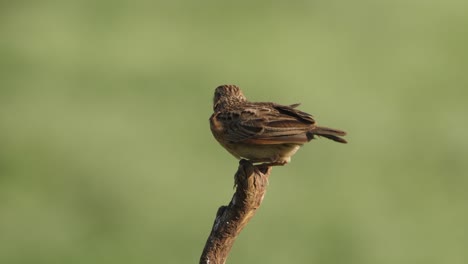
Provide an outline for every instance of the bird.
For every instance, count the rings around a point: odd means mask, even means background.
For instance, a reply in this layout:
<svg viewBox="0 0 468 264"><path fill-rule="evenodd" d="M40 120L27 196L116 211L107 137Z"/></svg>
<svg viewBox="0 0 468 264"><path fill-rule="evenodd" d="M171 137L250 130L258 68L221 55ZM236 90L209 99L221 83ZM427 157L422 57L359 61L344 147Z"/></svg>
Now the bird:
<svg viewBox="0 0 468 264"><path fill-rule="evenodd" d="M326 138L341 143L348 143L343 137L347 133L341 130L318 126L311 115L296 108L301 104L283 105L271 102L252 102L248 101L241 89L235 85L220 85L215 89L213 101L213 113L209 119L211 132L216 140L231 154L236 158L249 160L253 164L258 164L270 166L282 166L288 164L299 148L313 139L317 136Z"/></svg>

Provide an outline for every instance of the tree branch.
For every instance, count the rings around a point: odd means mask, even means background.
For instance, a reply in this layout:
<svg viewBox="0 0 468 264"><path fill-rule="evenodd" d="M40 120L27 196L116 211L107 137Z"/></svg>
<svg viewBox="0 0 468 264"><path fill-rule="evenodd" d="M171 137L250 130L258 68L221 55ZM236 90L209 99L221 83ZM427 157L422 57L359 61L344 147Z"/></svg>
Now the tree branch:
<svg viewBox="0 0 468 264"><path fill-rule="evenodd" d="M200 264L224 264L229 253L237 237L253 216L261 204L266 191L266 187L268 183L268 178L271 172L271 167L259 165L255 166L247 160L240 160L239 167L235 175L235 182L236 190L228 206L222 206L218 209L211 233L208 238L204 249L200 259Z"/></svg>

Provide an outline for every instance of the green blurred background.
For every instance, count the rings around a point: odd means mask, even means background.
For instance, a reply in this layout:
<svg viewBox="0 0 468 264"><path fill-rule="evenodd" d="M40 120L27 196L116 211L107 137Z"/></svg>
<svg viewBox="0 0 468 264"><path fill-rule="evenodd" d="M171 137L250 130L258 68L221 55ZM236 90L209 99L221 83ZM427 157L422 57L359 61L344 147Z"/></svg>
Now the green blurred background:
<svg viewBox="0 0 468 264"><path fill-rule="evenodd" d="M10 264L23 263L197 263L218 207L230 201L237 162L212 139L208 124L214 88L221 84L238 84L253 101L273 101L285 104L302 103L301 110L313 113L320 124L347 130L349 145L341 145L325 140L316 140L299 151L288 166L274 168L266 198L258 213L239 237L228 259L228 263L383 263L467 263L468 259L468 29L468 3L464 1L391 1L146 1L142 0L28 1L0 1L0 263Z"/></svg>

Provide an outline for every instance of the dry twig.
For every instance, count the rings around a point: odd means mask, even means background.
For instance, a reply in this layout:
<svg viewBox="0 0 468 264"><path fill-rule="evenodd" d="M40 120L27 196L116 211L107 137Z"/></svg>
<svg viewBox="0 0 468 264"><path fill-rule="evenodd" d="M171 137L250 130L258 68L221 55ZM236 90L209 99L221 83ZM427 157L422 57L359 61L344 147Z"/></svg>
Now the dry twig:
<svg viewBox="0 0 468 264"><path fill-rule="evenodd" d="M235 240L239 234L249 221L255 215L256 209L260 206L265 194L269 176L271 172L271 167L261 165L257 166L252 165L249 161L241 160L239 163L239 168L235 175L235 182L236 190L228 206L222 206L218 209L212 230L208 238L200 260L200 264L224 264Z"/></svg>

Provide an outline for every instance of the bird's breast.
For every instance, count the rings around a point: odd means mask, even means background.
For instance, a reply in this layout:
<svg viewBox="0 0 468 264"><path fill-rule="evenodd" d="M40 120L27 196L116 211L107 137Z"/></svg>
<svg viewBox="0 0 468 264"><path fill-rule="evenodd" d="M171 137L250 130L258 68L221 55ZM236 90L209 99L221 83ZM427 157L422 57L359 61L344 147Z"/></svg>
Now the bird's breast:
<svg viewBox="0 0 468 264"><path fill-rule="evenodd" d="M217 118L217 113L214 113L210 118L210 128L212 133L215 138L220 144L224 146L224 142L223 137L226 131L225 127L221 121Z"/></svg>
<svg viewBox="0 0 468 264"><path fill-rule="evenodd" d="M222 133L224 131L224 127L222 123L222 122L219 121L217 117L217 115L219 114L215 113L210 117L210 127L213 133Z"/></svg>

